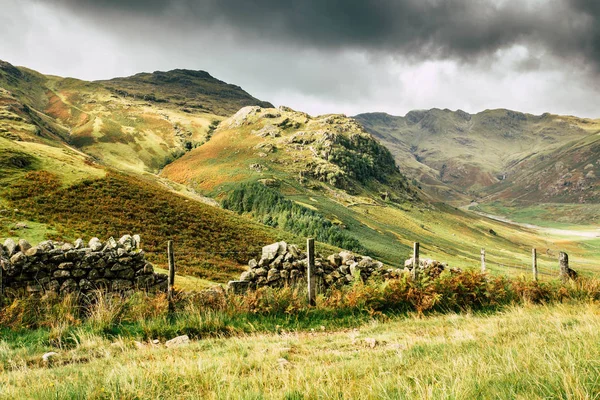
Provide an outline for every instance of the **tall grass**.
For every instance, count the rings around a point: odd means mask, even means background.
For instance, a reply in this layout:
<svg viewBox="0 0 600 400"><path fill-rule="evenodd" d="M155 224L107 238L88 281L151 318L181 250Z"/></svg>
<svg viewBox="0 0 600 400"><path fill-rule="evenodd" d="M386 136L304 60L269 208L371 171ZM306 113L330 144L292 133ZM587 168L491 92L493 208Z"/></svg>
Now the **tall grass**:
<svg viewBox="0 0 600 400"><path fill-rule="evenodd" d="M415 282L406 276L394 280L360 283L320 295L315 308L308 305L305 287L276 289L264 288L241 295L229 294L219 287L195 293L177 293L171 312L165 294L152 295L141 293L125 297L118 294L98 292L88 295L47 296L15 299L5 304L0 315L1 330L17 332L29 329L40 329L47 333L47 342L61 345L70 342L74 329L82 329L109 337L126 336L140 339L165 338L183 334L199 338L210 336L227 336L246 333L276 331L278 325L284 324L295 329L308 329L326 325L330 327L347 327L373 317L411 313L418 315L455 312L494 311L510 305L559 303L567 301L592 302L600 301L600 279L586 278L566 283L557 282L538 282L489 275L474 271L467 271L459 274L445 273L435 279L424 277Z"/></svg>

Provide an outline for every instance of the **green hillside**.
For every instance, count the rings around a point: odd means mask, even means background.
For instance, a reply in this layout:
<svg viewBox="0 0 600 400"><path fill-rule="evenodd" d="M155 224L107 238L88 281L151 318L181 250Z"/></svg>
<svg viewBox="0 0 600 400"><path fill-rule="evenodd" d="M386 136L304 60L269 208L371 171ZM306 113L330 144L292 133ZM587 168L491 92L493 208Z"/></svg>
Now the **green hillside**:
<svg viewBox="0 0 600 400"><path fill-rule="evenodd" d="M456 266L473 267L478 265L481 246L488 250L489 268L502 273L520 273L529 263L531 247L545 249L540 261L549 272L556 267L555 257L559 248L568 248L578 261L582 261L585 269L593 271L595 266L584 259L590 254L590 248L566 238L545 237L530 229L526 230L503 223L492 221L441 203L431 202L406 180L386 151L353 120L339 115L314 117L285 108L265 109L256 107L243 109L234 116L222 122L208 143L190 152L165 168L161 176L187 186L198 192L224 201L225 206L262 222L298 233L297 226L288 222L291 212L273 200L280 193L300 207L313 211L339 227L339 232L346 237L358 240L367 253L391 265L401 265L409 257L413 241L419 241L426 257L447 261ZM360 145L364 152L353 151L352 141L359 138L369 143ZM370 167L376 158L380 164L378 170L386 173L373 176ZM248 194L251 183L259 183L269 195L254 190Z"/></svg>

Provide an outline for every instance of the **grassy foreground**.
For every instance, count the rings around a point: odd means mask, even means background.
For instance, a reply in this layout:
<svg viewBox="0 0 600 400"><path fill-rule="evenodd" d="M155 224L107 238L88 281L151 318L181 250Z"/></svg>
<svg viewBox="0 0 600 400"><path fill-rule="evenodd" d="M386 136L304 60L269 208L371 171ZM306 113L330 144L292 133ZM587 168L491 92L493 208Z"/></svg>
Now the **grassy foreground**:
<svg viewBox="0 0 600 400"><path fill-rule="evenodd" d="M253 334L235 338L198 341L186 347L171 349L145 344L138 348L128 339L109 340L98 336L82 336L71 353L80 355L80 363L70 363L52 368L23 366L0 375L0 398L89 398L93 399L186 398L301 399L324 398L388 398L507 398L535 399L540 398L597 398L600 390L600 309L595 303L546 306L517 306L493 315L438 315L424 318L402 317L383 322L374 320L353 330L304 332L282 332L278 334ZM0 354L10 352L10 346L2 341ZM92 359L80 354L95 354Z"/></svg>
<svg viewBox="0 0 600 400"><path fill-rule="evenodd" d="M240 296L215 289L193 294L179 294L171 312L164 295L136 295L122 298L116 295L83 298L77 296L17 299L7 302L0 313L0 399L58 398L62 399L221 398L261 399L364 398L598 398L600 391L600 280L586 279L568 283L515 280L471 272L415 281L402 278L393 281L359 284L319 297L316 307L309 307L301 289L266 289ZM164 341L186 333L193 341L187 346L167 348ZM57 353L47 363L41 356L49 350Z"/></svg>

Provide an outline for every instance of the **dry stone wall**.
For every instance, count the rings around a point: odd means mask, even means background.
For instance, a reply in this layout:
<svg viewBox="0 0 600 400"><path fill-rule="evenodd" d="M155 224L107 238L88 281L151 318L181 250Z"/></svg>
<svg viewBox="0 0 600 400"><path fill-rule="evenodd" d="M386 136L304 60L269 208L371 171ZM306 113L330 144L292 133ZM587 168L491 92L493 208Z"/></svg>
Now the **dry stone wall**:
<svg viewBox="0 0 600 400"><path fill-rule="evenodd" d="M167 287L167 276L154 273L153 266L146 261L144 252L140 248L140 236L125 235L119 241L112 238L103 243L97 238L92 238L86 245L81 238L73 243L46 241L33 246L24 240L14 241L8 238L0 248L0 267L2 287L5 294L19 296L30 294L43 294L49 292L60 294L72 292L89 292L97 289L118 292L127 292L136 289L152 291L165 291Z"/></svg>
<svg viewBox="0 0 600 400"><path fill-rule="evenodd" d="M253 290L263 287L278 287L302 285L306 285L308 260L307 254L295 245L284 242L279 242L263 247L260 260L253 259L249 261L247 270L241 274L239 280L229 282L229 289L235 293L242 293L248 290ZM315 259L317 285L323 290L350 284L358 280L365 282L372 277L379 277L383 279L394 279L410 273L412 266L412 259L406 260L404 268L389 268L367 256L363 256L347 251L342 252L325 257L318 255ZM434 278L440 275L443 270L448 268L447 265L434 260L420 260L419 270ZM451 272L461 272L457 269L450 269Z"/></svg>

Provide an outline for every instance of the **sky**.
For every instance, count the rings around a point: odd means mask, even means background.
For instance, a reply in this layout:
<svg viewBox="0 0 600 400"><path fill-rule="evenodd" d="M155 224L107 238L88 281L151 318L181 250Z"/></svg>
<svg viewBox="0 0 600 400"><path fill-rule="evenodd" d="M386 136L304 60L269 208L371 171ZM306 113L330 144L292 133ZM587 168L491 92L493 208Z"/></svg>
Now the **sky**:
<svg viewBox="0 0 600 400"><path fill-rule="evenodd" d="M546 112L600 118L600 0L145 0L0 0L0 59L48 74L94 80L179 68L205 70L217 78L240 86L257 98L313 114L380 112L402 115L413 109L446 108L473 113L492 108L505 108L538 114Z"/></svg>

